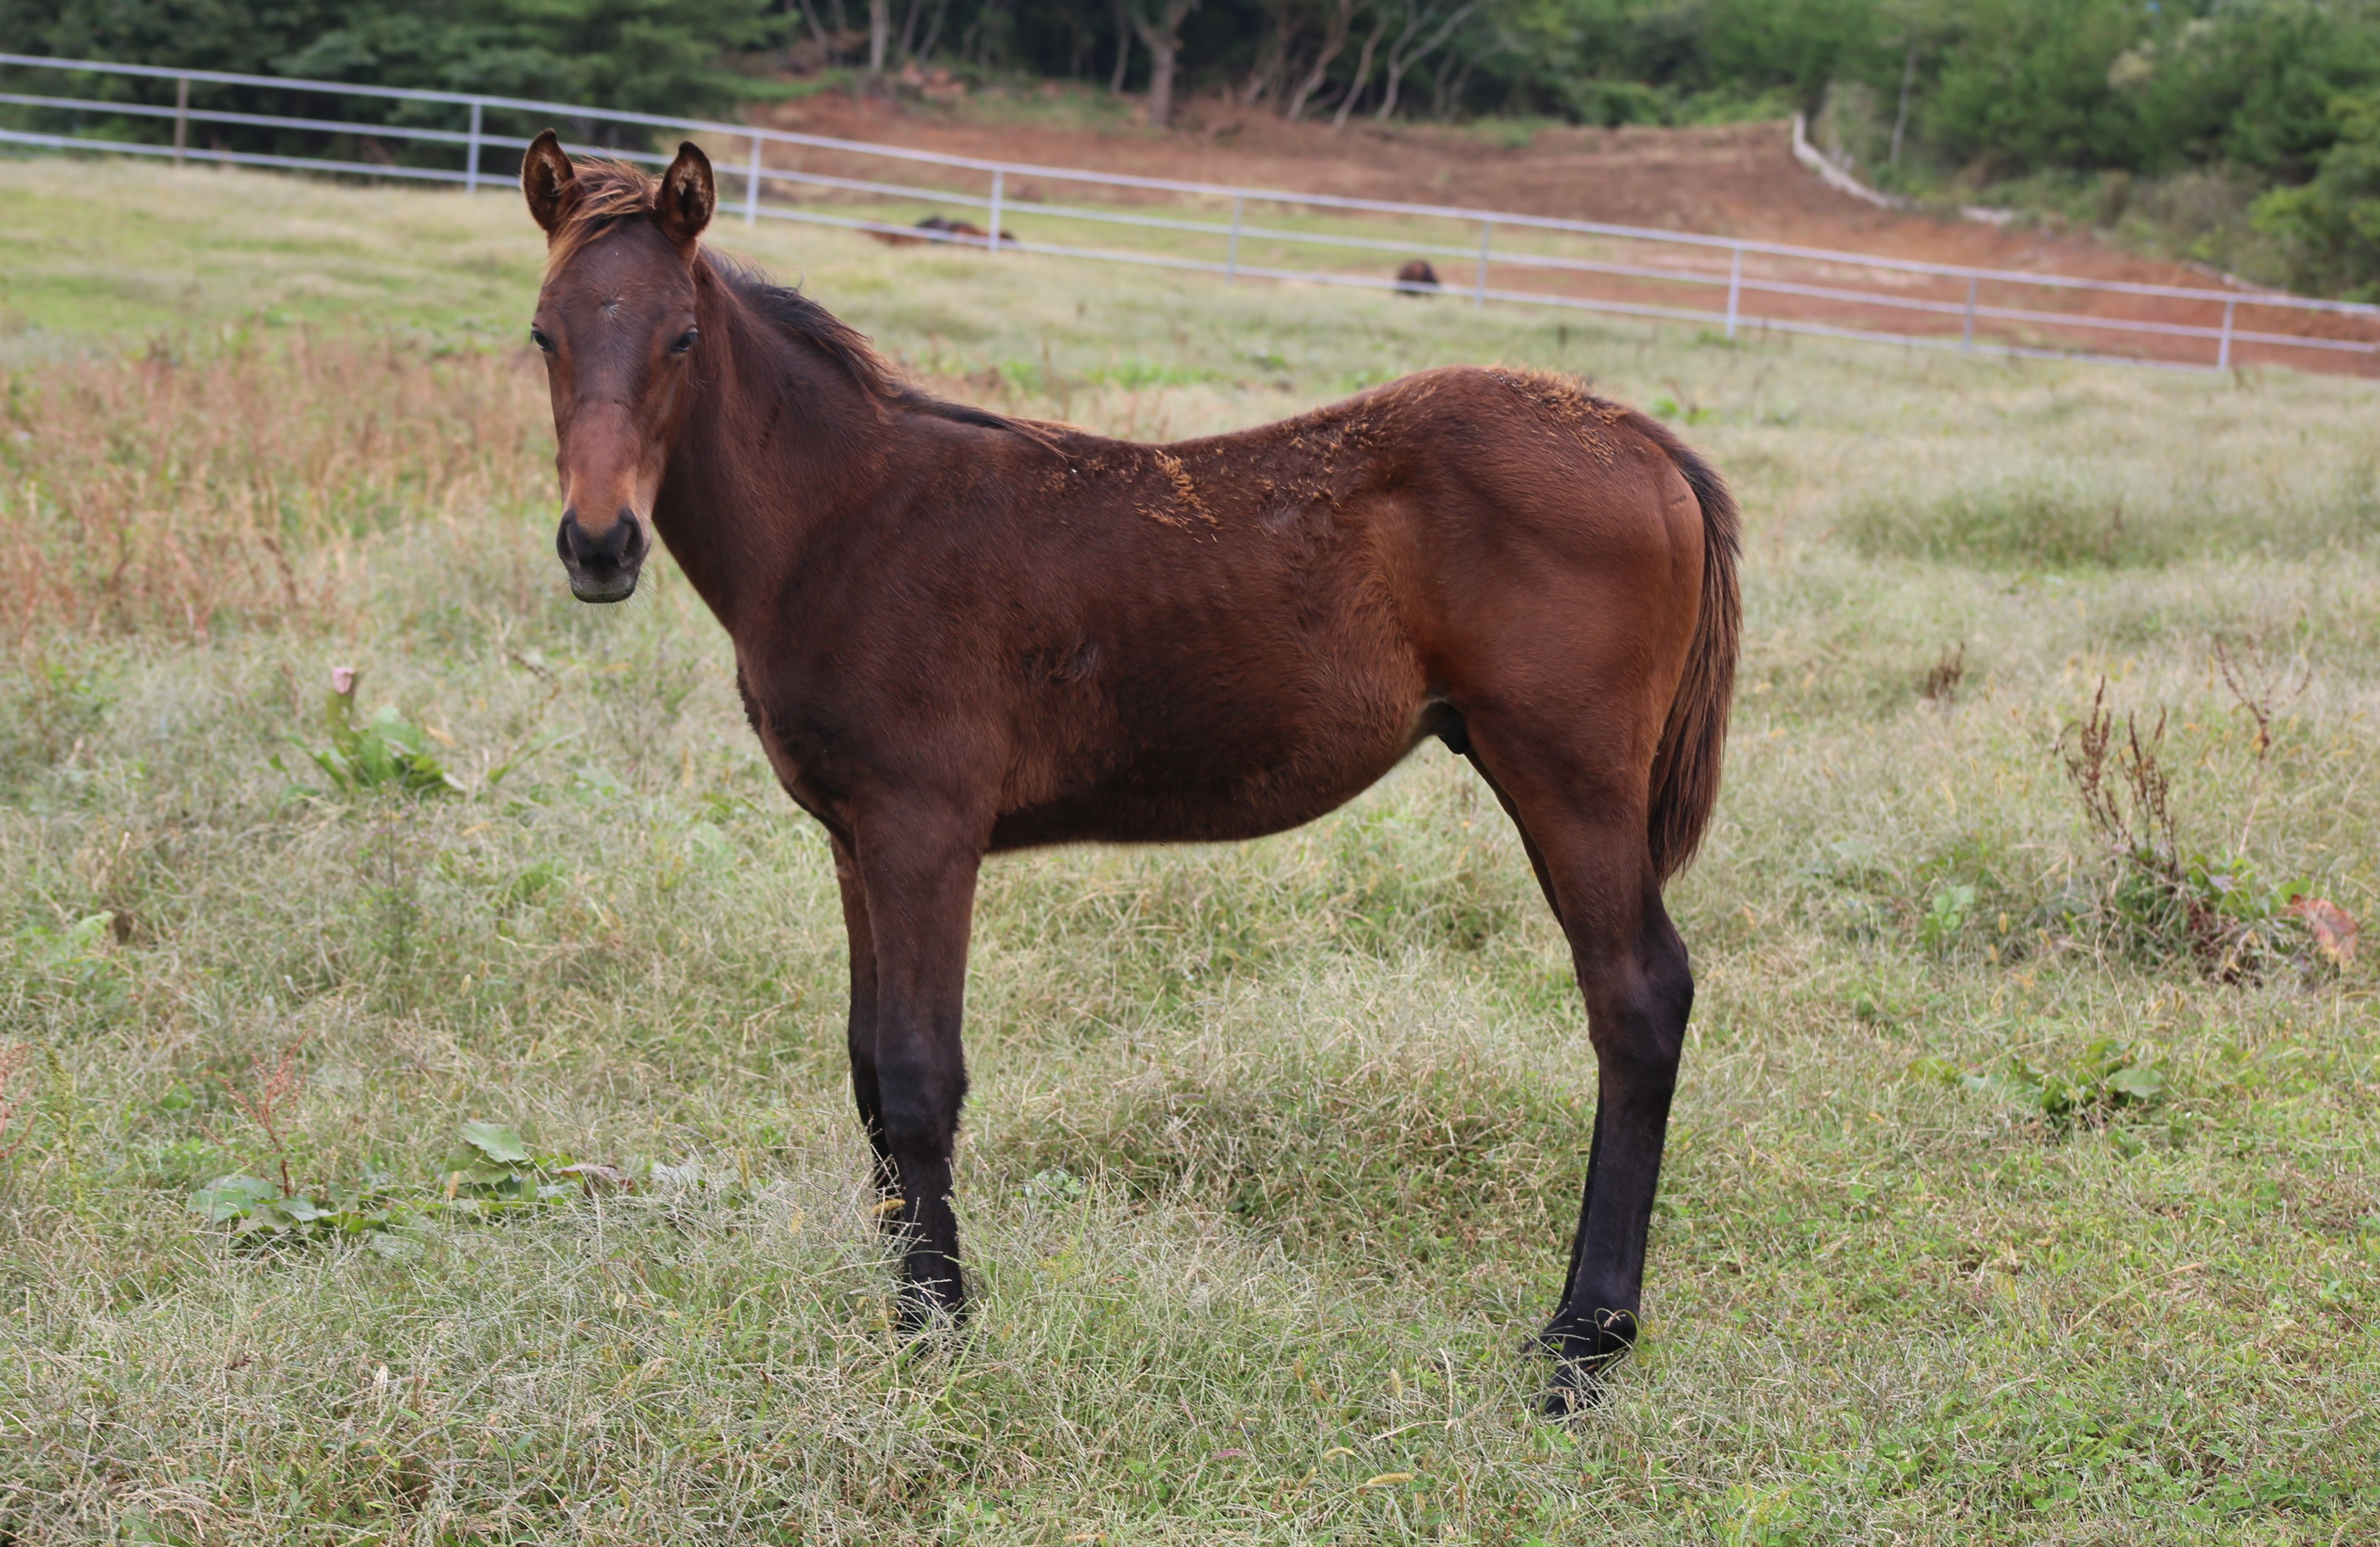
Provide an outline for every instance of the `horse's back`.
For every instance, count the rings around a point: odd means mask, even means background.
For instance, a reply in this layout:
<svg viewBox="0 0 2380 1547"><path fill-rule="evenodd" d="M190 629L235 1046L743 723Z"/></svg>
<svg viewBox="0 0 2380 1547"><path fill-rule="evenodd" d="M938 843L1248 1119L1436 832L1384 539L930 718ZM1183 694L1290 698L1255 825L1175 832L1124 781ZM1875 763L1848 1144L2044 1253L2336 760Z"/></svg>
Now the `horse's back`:
<svg viewBox="0 0 2380 1547"><path fill-rule="evenodd" d="M1033 657L1079 675L1080 687L1028 690L1029 731L1002 846L1074 837L1222 838L1281 830L1330 810L1384 774L1450 713L1542 712L1595 730L1633 761L1647 760L1682 669L1700 580L1701 525L1691 490L1662 446L1630 411L1593 397L1572 381L1526 372L1454 369L1424 373L1311 414L1239 433L1156 448L1084 437L1070 447L1065 482L1083 496L1050 507L1064 537L1027 562L1066 621Z"/></svg>

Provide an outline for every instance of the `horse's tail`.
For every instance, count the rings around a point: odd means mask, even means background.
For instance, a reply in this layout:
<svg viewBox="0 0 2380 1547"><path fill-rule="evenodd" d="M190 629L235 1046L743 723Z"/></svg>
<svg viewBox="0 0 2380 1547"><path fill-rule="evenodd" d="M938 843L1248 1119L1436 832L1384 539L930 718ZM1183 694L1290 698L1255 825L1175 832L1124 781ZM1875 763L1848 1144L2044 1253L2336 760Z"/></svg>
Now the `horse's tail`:
<svg viewBox="0 0 2380 1547"><path fill-rule="evenodd" d="M1665 426L1638 415L1640 424L1666 452L1698 498L1703 518L1705 554L1700 604L1688 661L1668 716L1654 763L1648 822L1649 847L1657 876L1665 881L1693 859L1718 795L1741 629L1741 598L1738 576L1739 510L1722 477Z"/></svg>

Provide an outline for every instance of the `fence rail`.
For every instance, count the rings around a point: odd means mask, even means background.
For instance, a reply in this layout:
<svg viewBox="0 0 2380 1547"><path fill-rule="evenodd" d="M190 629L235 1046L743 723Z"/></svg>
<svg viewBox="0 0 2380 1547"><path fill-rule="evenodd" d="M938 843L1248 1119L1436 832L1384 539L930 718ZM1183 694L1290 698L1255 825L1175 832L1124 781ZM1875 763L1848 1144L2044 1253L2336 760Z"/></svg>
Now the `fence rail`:
<svg viewBox="0 0 2380 1547"><path fill-rule="evenodd" d="M1475 307L1496 302L1705 324L1733 339L1751 332L1822 335L2003 358L2065 359L2183 370L2226 370L2254 359L2370 372L2380 367L2380 308L2240 287L2180 286L1944 263L1750 239L1439 204L1369 200L985 159L748 126L497 96L0 54L0 68L13 77L66 75L133 91L174 84L173 103L23 91L0 91L0 144L458 184L466 192L511 177L528 138L497 131L491 119L555 121L589 141L600 128L670 131L708 140L718 161L722 203L747 221L787 220L1002 253L1018 251L1246 278L1465 296ZM193 90L231 89L383 106L380 118L249 112L193 99ZM920 228L882 213L886 204L980 212L975 231ZM1418 258L1469 269L1427 287L1398 280L1384 260ZM194 127L271 138L273 150L192 141ZM572 150L658 164L667 157L636 148L574 143ZM1053 223L1108 233L1108 245L1046 239ZM1045 184L1102 191L1074 203L1044 199ZM171 142L126 137L141 121L172 126ZM388 117L385 110L444 118L445 123ZM1112 245L1133 232L1142 245Z"/></svg>

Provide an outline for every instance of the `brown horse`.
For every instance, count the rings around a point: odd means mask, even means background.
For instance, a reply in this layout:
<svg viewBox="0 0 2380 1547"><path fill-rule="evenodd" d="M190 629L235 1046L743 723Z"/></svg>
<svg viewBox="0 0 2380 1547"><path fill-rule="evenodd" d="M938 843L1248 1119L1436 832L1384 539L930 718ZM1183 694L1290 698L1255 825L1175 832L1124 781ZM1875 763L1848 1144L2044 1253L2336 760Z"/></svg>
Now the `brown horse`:
<svg viewBox="0 0 2380 1547"><path fill-rule="evenodd" d="M593 603L626 598L658 537L733 639L746 712L787 793L830 832L850 943L852 1080L890 1224L902 1236L906 1325L964 1309L950 1164L965 1080L960 1028L974 886L987 853L1050 844L1251 839L1313 821L1366 789L1430 736L1472 760L1512 817L1571 949L1598 1063L1599 1103L1568 1279L1543 1344L1558 1358L1554 1405L1580 1396L1635 1337L1646 1233L1692 988L1687 954L1662 905L1661 885L1694 852L1716 798L1737 644L1736 512L1721 480L1661 425L1560 377L1512 369L1438 369L1271 426L1160 447L941 402L899 383L864 339L812 301L703 248L715 187L703 152L686 144L660 181L618 164L575 167L549 131L528 151L522 181L550 251L532 335L548 365L564 506L556 544L576 596Z"/></svg>

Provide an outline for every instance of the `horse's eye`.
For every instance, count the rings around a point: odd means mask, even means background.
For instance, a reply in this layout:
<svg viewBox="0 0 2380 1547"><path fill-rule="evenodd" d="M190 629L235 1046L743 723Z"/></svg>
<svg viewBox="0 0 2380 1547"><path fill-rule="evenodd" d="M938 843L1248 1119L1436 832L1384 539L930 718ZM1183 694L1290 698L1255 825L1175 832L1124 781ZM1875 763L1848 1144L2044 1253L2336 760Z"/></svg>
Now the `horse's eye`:
<svg viewBox="0 0 2380 1547"><path fill-rule="evenodd" d="M672 344L670 352L674 355L682 355L689 351L698 340L699 331L690 327Z"/></svg>
<svg viewBox="0 0 2380 1547"><path fill-rule="evenodd" d="M549 335L540 328L533 326L530 332L531 340L536 347L542 351L550 354L553 352L553 344Z"/></svg>

